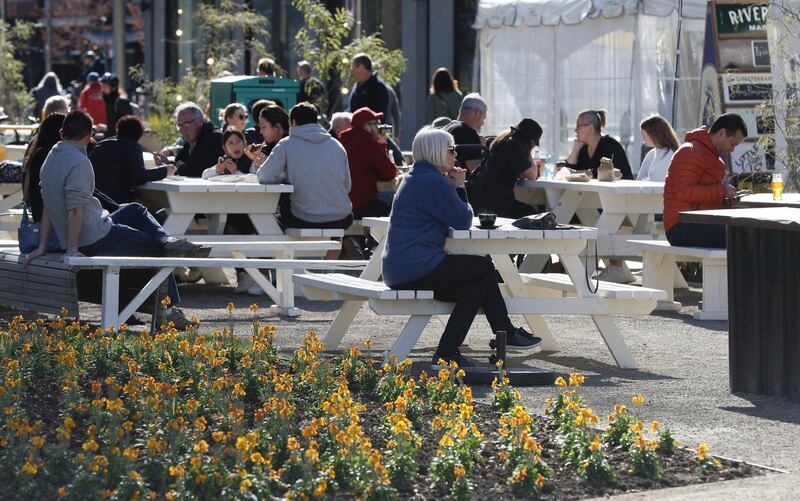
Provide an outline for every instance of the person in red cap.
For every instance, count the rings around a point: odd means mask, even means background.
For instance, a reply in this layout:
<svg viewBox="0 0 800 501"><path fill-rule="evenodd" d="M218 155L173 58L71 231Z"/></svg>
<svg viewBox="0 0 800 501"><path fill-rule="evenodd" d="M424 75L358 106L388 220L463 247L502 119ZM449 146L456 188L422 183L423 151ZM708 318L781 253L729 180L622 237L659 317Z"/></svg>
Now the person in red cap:
<svg viewBox="0 0 800 501"><path fill-rule="evenodd" d="M384 113L378 113L367 107L361 107L352 114L351 127L341 133L340 140L347 153L352 184L349 196L353 206L354 218L389 216L390 206L377 198L377 181L391 181L397 174L396 167L389 155L386 136L382 134L378 127L379 123L384 117Z"/></svg>
<svg viewBox="0 0 800 501"><path fill-rule="evenodd" d="M87 82L80 94L78 102L78 108L84 111L91 116L95 124L106 123L106 106L104 101L101 83L99 81L99 75L95 72L90 72L87 76Z"/></svg>

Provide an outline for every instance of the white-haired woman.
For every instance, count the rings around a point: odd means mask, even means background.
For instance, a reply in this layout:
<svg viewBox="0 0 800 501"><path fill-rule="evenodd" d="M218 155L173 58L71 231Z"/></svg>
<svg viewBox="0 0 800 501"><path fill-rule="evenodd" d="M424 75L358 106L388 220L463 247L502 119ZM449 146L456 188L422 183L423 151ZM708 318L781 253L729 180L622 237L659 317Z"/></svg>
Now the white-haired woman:
<svg viewBox="0 0 800 501"><path fill-rule="evenodd" d="M477 312L482 308L493 331L507 331L509 347L534 348L542 340L511 324L497 281L496 271L490 259L484 256L446 254L444 247L449 228L468 229L472 226L473 213L468 201L464 186L466 170L455 167L454 139L448 132L426 126L416 134L412 146L414 162L409 175L403 182L395 195L392 207L386 245L382 258L384 282L393 289L412 290L416 289L433 290L435 298L440 301L456 303L433 358L433 369L438 368L438 360L455 361L460 366L474 366L459 351Z"/></svg>

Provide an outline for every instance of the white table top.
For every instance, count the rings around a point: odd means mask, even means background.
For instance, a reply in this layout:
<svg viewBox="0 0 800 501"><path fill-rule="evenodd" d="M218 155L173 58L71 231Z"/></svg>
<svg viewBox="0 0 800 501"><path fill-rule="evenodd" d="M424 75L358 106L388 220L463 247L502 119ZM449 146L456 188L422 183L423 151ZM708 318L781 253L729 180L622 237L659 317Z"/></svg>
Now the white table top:
<svg viewBox="0 0 800 501"><path fill-rule="evenodd" d="M572 239L589 240L597 239L597 232L596 228L574 226L570 229L540 230L525 230L512 226L513 219L500 218L496 220L497 229L482 229L478 227L479 223L478 218L473 218L473 228L463 230L449 229L448 238L455 239L474 239L478 240L491 239L503 239L560 240ZM367 227L385 230L389 224L389 217L367 217L362 219L362 224Z"/></svg>
<svg viewBox="0 0 800 501"><path fill-rule="evenodd" d="M739 202L742 206L761 207L800 207L800 193L789 193L783 192L781 200L773 200L773 193L760 193L743 196Z"/></svg>
<svg viewBox="0 0 800 501"><path fill-rule="evenodd" d="M158 181L153 181L145 184L140 188L149 190L170 192L211 193L229 193L233 192L260 193L289 193L293 192L293 186L288 184L264 185L256 183L242 182L220 182L197 178L188 178L179 176L175 176Z"/></svg>
<svg viewBox="0 0 800 501"><path fill-rule="evenodd" d="M535 181L529 180L519 182L521 186L533 188L553 189L605 193L632 194L663 194L664 186L664 182L628 180L621 180L613 182L605 182L594 179L584 182L572 182L563 180L547 179L540 179Z"/></svg>

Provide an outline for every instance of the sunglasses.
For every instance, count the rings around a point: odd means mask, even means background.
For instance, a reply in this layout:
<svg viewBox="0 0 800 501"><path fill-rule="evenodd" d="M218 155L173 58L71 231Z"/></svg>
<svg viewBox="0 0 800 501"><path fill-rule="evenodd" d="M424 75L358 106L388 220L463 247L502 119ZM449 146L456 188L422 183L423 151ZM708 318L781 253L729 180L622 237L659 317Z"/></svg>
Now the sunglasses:
<svg viewBox="0 0 800 501"><path fill-rule="evenodd" d="M241 114L237 115L237 117L238 119L243 120L247 118L247 115L245 114Z"/></svg>
<svg viewBox="0 0 800 501"><path fill-rule="evenodd" d="M177 127L179 131L180 130L183 129L187 127L202 117L197 117L183 123L179 123Z"/></svg>

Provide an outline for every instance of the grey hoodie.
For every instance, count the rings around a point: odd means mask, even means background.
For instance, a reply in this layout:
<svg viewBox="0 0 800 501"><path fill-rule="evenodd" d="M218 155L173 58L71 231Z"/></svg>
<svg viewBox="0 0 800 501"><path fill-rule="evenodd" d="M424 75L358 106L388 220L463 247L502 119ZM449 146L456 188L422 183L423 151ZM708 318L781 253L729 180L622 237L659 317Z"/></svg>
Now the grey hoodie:
<svg viewBox="0 0 800 501"><path fill-rule="evenodd" d="M295 217L309 222L320 223L340 220L351 214L352 206L348 194L351 188L351 181L347 155L342 145L334 139L319 124L308 124L291 128L289 136L279 141L265 162L256 172L260 184L278 184L286 182L295 188L291 196L291 212Z"/></svg>

